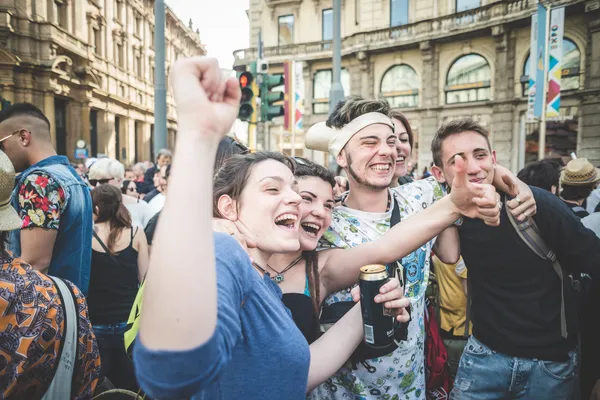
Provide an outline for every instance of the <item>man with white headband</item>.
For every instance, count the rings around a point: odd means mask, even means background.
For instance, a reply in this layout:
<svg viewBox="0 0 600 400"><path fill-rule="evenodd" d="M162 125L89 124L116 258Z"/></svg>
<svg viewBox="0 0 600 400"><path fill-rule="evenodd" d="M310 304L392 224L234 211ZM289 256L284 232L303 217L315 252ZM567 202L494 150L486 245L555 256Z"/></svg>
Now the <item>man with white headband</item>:
<svg viewBox="0 0 600 400"><path fill-rule="evenodd" d="M306 147L315 150L328 151L347 174L351 190L342 196L342 205L333 210L332 223L324 238L332 246L346 248L377 239L393 225L415 213L422 211L446 194L444 189L432 178L389 189L394 174L396 158L396 137L393 124L389 117L390 107L386 101L371 101L360 98L352 98L338 105L325 123L319 123L310 128L306 136ZM358 398L365 399L425 399L424 344L425 340L424 325L425 293L428 281L430 257L432 249L442 261L455 264L459 258L459 243L456 228L450 227L436 239L426 243L401 260L405 275L405 295L411 299L412 319L408 327L407 339L389 354L366 359L357 356L328 381L309 394L309 399L314 400ZM350 289L330 295L324 302L322 322L331 316L331 305L351 300ZM495 186L514 191L519 181L506 169L499 168ZM517 211L521 213L533 205L531 194L523 189L520 195L522 202ZM502 175L510 183L510 189L502 180Z"/></svg>

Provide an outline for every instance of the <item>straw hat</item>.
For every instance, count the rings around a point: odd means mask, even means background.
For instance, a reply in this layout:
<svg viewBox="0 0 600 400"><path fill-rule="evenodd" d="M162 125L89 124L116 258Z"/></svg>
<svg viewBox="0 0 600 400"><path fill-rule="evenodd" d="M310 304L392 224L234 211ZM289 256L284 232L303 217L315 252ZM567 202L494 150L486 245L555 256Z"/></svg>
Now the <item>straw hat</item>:
<svg viewBox="0 0 600 400"><path fill-rule="evenodd" d="M18 214L11 204L11 196L15 181L15 170L10 160L4 152L0 151L0 231L9 231L21 228L22 222Z"/></svg>
<svg viewBox="0 0 600 400"><path fill-rule="evenodd" d="M600 170L596 168L585 158L579 158L570 161L561 173L560 182L565 185L578 186L584 186L591 185L599 181L600 181Z"/></svg>

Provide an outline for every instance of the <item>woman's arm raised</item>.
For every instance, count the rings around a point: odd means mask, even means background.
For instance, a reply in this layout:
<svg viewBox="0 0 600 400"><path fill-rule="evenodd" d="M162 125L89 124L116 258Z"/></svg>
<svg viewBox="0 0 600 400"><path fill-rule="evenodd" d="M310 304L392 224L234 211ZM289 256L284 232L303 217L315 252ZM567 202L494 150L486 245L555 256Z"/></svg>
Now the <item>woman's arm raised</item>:
<svg viewBox="0 0 600 400"><path fill-rule="evenodd" d="M240 96L240 90L234 78L224 79L216 61L209 58L199 57L176 62L171 75L179 122L179 128L174 161L169 183L169 195L157 227L143 301L144 306L140 322L140 337L142 344L151 350L188 350L206 343L214 332L217 321L217 288L212 225L212 172L216 151L220 140L230 128L237 114ZM184 307L192 300L199 307ZM194 221L187 224L181 221Z"/></svg>

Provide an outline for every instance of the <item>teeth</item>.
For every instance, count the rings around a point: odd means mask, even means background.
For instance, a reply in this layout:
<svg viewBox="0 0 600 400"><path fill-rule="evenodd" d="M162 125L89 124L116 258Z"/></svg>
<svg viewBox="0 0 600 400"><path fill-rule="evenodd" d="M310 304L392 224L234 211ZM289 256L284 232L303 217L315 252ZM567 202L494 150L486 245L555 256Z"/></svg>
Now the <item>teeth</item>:
<svg viewBox="0 0 600 400"><path fill-rule="evenodd" d="M398 157L397 160L398 161L402 162L403 161L405 160L405 157L401 156L402 157Z"/></svg>
<svg viewBox="0 0 600 400"><path fill-rule="evenodd" d="M319 228L321 227L313 223L303 223L302 225L305 227L311 228L317 230L321 229Z"/></svg>
<svg viewBox="0 0 600 400"><path fill-rule="evenodd" d="M388 165L376 165L371 167L372 169L377 170L385 171L389 170L390 166Z"/></svg>
<svg viewBox="0 0 600 400"><path fill-rule="evenodd" d="M284 214L276 218L275 222L279 222L285 220L297 221L297 216L293 214Z"/></svg>

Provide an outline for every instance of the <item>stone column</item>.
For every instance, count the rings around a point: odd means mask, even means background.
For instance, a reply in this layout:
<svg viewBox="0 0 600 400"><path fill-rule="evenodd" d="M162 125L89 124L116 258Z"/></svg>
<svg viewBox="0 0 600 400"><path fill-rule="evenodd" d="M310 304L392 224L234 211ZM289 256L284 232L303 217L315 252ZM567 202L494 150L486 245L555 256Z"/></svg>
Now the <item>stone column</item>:
<svg viewBox="0 0 600 400"><path fill-rule="evenodd" d="M495 60L493 82L493 98L494 102L490 130L490 140L493 148L496 150L498 163L502 165L510 168L513 154L513 106L510 100L514 85L514 48L508 34L505 30L503 25L492 27L492 34L495 39ZM518 142L514 142L514 146L518 146Z"/></svg>
<svg viewBox="0 0 600 400"><path fill-rule="evenodd" d="M582 99L580 115L580 138L577 151L578 156L585 157L596 166L600 165L600 13L590 13L588 18L588 29L587 46L585 50L586 54L585 83Z"/></svg>
<svg viewBox="0 0 600 400"><path fill-rule="evenodd" d="M431 142L439 126L439 121L438 117L439 109L439 62L438 53L434 42L427 41L419 43L423 62L421 90L420 94L422 107L425 111L421 115L421 126L418 133L419 150L417 155L418 165L420 171L432 161L430 149Z"/></svg>
<svg viewBox="0 0 600 400"><path fill-rule="evenodd" d="M47 117L47 118L52 119L55 114L54 99L54 94L51 90L44 93L44 105L43 109L44 113ZM56 129L55 124L51 121L50 127L51 141L56 149Z"/></svg>

